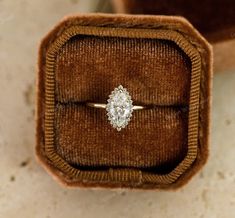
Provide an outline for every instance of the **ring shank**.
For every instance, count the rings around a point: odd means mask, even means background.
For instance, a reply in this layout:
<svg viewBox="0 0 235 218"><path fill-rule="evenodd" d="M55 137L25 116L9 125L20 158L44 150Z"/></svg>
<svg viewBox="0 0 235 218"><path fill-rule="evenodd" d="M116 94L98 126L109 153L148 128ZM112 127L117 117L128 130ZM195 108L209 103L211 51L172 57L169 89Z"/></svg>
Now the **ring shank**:
<svg viewBox="0 0 235 218"><path fill-rule="evenodd" d="M100 108L105 109L107 104L97 103L87 102L86 105L90 107L96 108ZM134 105L133 108L133 110L140 110L146 108L144 106L136 105Z"/></svg>
<svg viewBox="0 0 235 218"><path fill-rule="evenodd" d="M99 108L105 109L106 108L106 104L98 103L92 103L88 102L86 105L90 107Z"/></svg>

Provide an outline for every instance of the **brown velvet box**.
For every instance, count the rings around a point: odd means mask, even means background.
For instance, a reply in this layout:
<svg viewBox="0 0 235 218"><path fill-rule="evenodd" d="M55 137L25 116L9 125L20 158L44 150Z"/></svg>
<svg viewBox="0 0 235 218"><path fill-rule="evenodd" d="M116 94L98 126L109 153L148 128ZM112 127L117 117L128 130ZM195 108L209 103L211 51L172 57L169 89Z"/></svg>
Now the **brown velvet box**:
<svg viewBox="0 0 235 218"><path fill-rule="evenodd" d="M89 15L79 15L67 18L54 28L42 41L39 53L39 62L37 114L37 156L42 164L54 177L67 186L112 187L122 187L148 189L174 189L183 185L205 164L208 154L209 126L210 120L209 115L211 99L211 95L212 55L210 46L206 41L185 19L178 17L156 16L139 16L91 14ZM146 110L134 111L132 119L127 127L119 132L109 124L105 110L86 107L86 102L106 103L108 96L112 90L120 84L127 88L135 104L149 106Z"/></svg>
<svg viewBox="0 0 235 218"><path fill-rule="evenodd" d="M200 33L213 45L214 53L214 72L225 72L235 70L235 8L235 1L231 0L193 0L189 1L181 0L147 0L143 1L137 0L112 0L114 8L117 13L139 14L164 15L173 15L182 16L189 20Z"/></svg>

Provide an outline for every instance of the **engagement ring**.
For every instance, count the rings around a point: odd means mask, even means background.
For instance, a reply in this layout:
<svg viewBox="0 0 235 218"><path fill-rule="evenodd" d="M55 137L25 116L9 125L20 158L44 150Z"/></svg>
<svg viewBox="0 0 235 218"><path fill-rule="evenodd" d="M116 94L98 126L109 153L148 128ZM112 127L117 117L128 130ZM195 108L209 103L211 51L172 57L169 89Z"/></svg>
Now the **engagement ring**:
<svg viewBox="0 0 235 218"><path fill-rule="evenodd" d="M119 85L118 87L113 90L109 96L109 99L107 100L107 104L96 103L92 103L88 102L87 105L88 106L96 108L101 108L106 109L107 113L108 119L113 127L117 129L119 131L127 126L132 116L133 109L134 110L140 110L145 108L144 106L134 105L130 95L126 88L125 87L124 89L122 85Z"/></svg>

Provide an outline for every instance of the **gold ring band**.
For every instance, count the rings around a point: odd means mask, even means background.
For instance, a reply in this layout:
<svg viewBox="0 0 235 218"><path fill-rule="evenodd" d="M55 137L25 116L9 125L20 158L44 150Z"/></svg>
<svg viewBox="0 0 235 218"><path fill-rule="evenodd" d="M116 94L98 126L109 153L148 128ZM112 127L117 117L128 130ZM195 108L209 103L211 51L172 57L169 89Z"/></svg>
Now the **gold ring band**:
<svg viewBox="0 0 235 218"><path fill-rule="evenodd" d="M86 105L90 107L97 108L106 109L107 104L97 103L87 102ZM141 110L145 108L145 106L135 105L131 108L134 110Z"/></svg>

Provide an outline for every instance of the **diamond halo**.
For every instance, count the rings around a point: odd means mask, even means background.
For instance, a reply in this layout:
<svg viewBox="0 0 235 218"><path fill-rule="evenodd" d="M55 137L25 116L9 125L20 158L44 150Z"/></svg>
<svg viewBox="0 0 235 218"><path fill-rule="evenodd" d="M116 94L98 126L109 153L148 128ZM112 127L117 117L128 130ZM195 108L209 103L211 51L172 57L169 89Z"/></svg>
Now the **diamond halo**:
<svg viewBox="0 0 235 218"><path fill-rule="evenodd" d="M133 102L129 93L122 85L120 85L116 88L115 88L109 96L108 103L106 106L106 108L108 119L113 127L117 129L117 131L119 131L127 126L129 122L132 115L133 109Z"/></svg>

